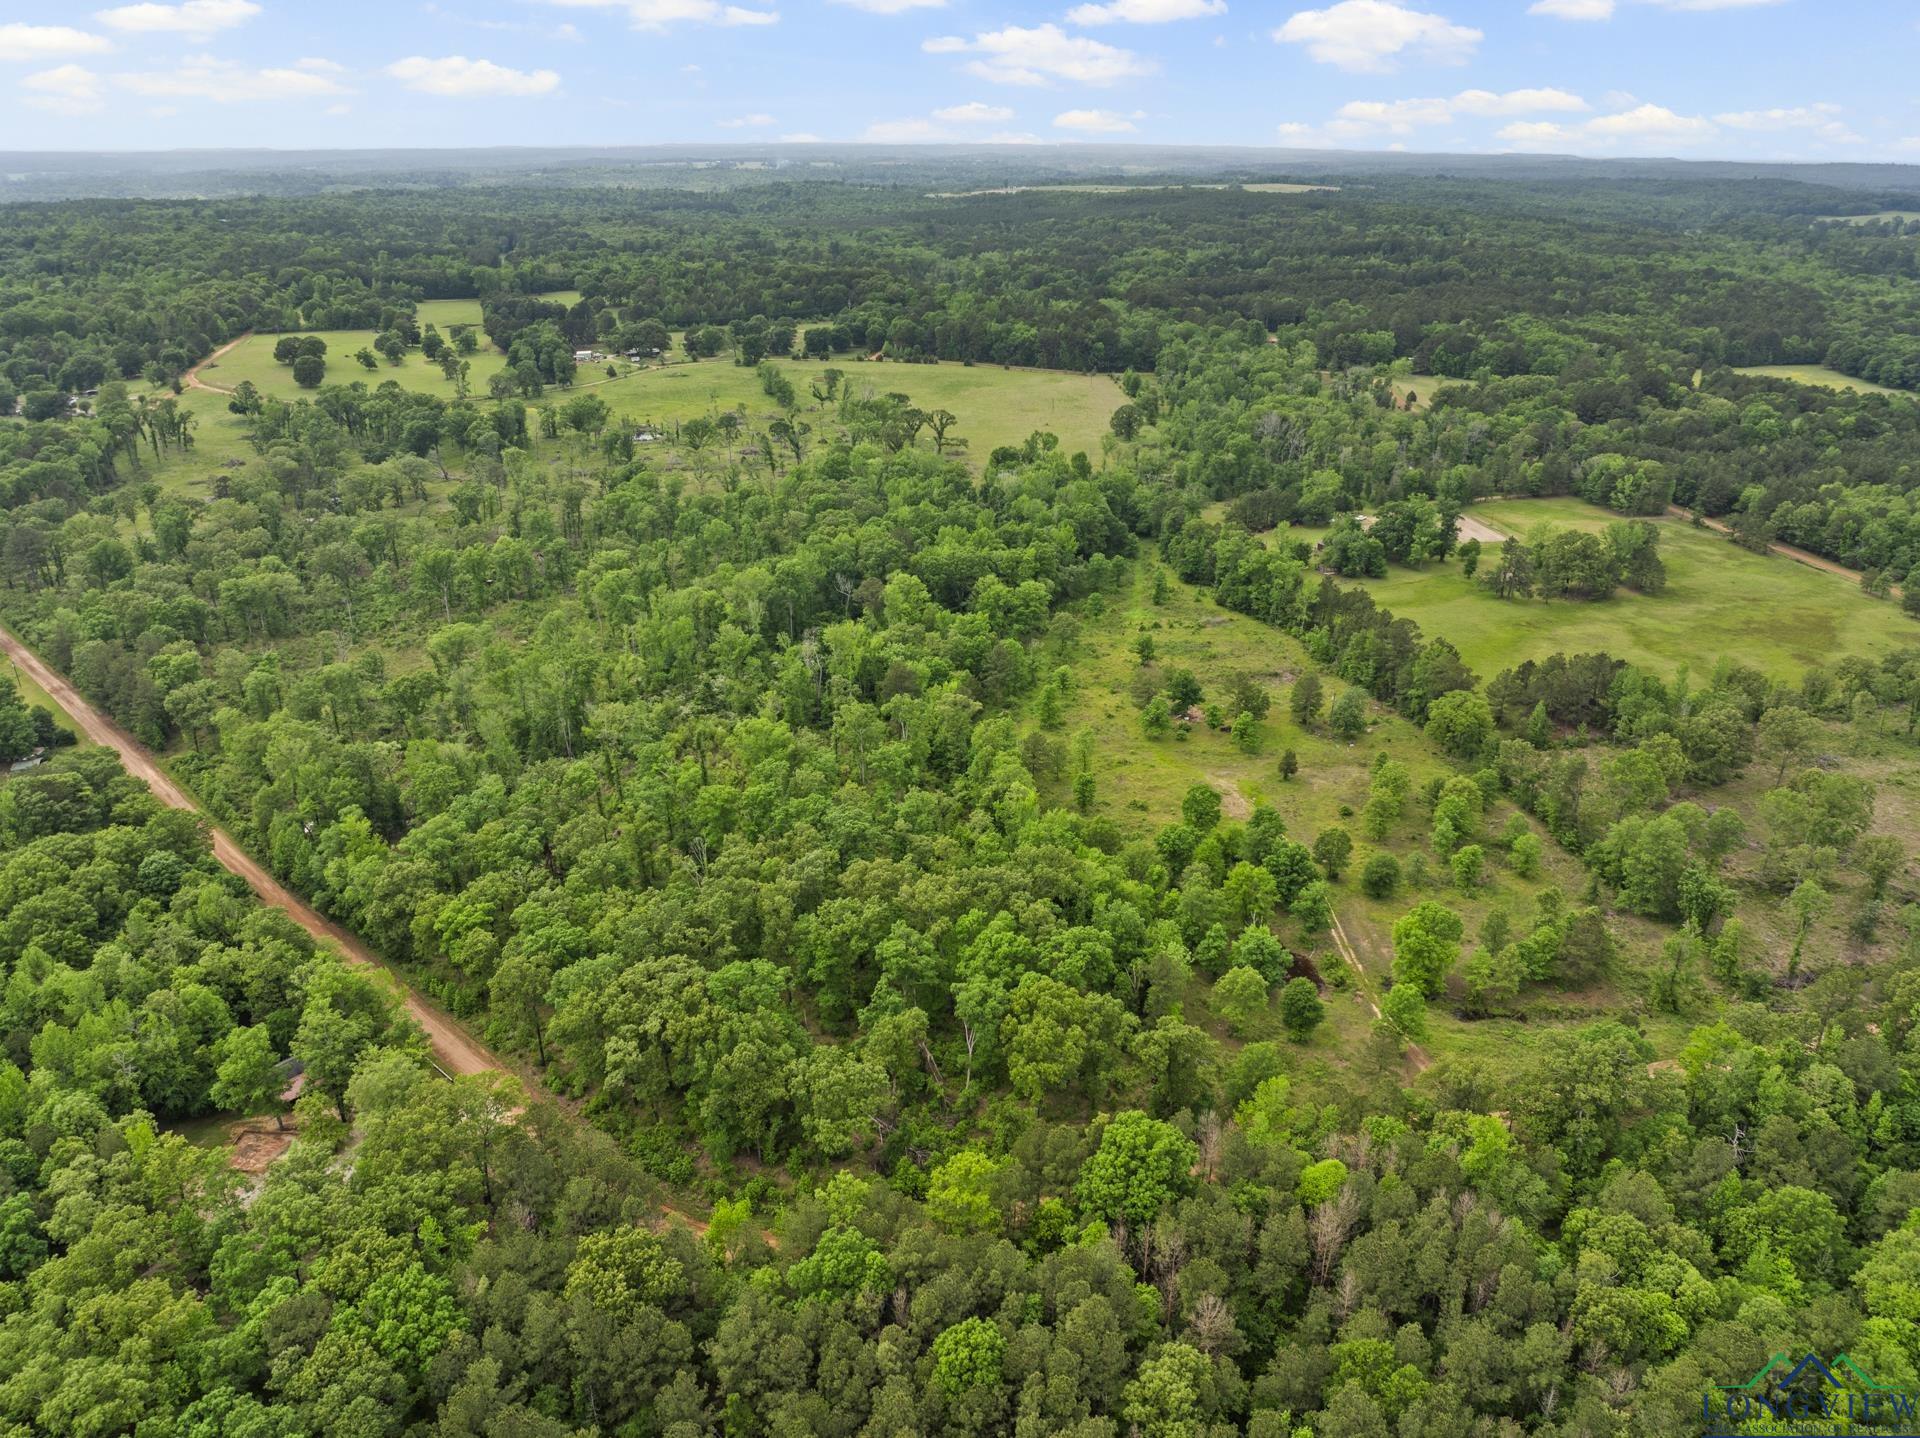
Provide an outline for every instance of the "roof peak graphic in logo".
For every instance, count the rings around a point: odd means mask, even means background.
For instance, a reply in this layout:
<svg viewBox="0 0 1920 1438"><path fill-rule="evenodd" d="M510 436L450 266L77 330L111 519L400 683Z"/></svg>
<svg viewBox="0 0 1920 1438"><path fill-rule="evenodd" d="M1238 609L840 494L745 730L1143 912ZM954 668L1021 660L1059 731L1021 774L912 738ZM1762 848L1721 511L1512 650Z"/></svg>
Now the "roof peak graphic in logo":
<svg viewBox="0 0 1920 1438"><path fill-rule="evenodd" d="M1871 1379L1845 1352L1834 1355L1831 1366L1813 1352L1808 1352L1795 1364L1786 1353L1775 1353L1764 1366L1744 1384L1719 1386L1723 1392L1753 1392L1780 1369L1788 1370L1776 1380L1780 1387L1790 1385L1810 1371L1838 1390L1847 1386L1834 1370L1839 1369L1869 1390L1884 1392L1898 1391Z"/></svg>

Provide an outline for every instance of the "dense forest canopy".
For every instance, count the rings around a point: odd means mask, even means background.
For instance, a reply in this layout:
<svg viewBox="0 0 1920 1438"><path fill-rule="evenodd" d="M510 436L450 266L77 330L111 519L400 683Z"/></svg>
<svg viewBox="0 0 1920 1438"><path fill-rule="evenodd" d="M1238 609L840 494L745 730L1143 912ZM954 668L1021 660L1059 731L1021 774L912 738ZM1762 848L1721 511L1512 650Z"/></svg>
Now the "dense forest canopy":
<svg viewBox="0 0 1920 1438"><path fill-rule="evenodd" d="M1920 387L1911 225L1823 221L1885 198L1777 177L1376 172L1324 191L1244 191L1226 167L1209 187L959 196L843 179L636 188L501 180L350 193L19 204L0 226L0 619L172 770L237 842L495 1049L510 1072L444 1079L387 979L346 963L216 863L207 830L72 737L33 689L1 686L0 1103L0 1430L187 1438L1016 1434L1024 1438L1475 1438L1689 1433L1777 1353L1844 1354L1883 1391L1920 1392L1920 907L1910 865L1920 703L1920 407L1912 395L1794 383L1748 367L1816 364L1897 392ZM1788 543L1836 566L1830 609L1877 642L1784 672L1737 643L1712 663L1546 652L1476 672L1457 630L1603 611L1698 622L1679 506L1754 556ZM1084 447L1049 431L970 450L923 384L960 372L1009 407L1039 378L1019 366L1099 375L1107 433ZM1497 495L1579 518L1486 537L1475 503ZM632 409L640 384L684 391L670 422ZM258 380L205 363L251 331ZM1753 632L1799 623L1759 591ZM270 1161L234 1167L232 1124Z"/></svg>

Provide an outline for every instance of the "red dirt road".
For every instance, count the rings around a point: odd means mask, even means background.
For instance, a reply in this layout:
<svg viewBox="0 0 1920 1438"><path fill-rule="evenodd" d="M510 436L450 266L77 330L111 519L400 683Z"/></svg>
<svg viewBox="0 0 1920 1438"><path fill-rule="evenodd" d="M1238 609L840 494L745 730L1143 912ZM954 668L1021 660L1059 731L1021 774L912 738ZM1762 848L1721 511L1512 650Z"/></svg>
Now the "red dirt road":
<svg viewBox="0 0 1920 1438"><path fill-rule="evenodd" d="M249 330L216 349L204 360L188 369L182 376L182 383L185 388L206 390L223 394L233 394L233 389L203 381L200 377L200 369L213 364L252 335L253 331Z"/></svg>
<svg viewBox="0 0 1920 1438"><path fill-rule="evenodd" d="M333 944L351 963L392 973L390 969L351 933L331 922L283 887L204 812L166 773L152 753L94 707L66 680L5 629L0 627L0 650L42 687L91 740L116 752L125 768L148 785L166 806L198 813L210 830L215 857L224 867L247 882L262 901L284 912L316 939ZM448 1074L467 1075L504 1069L499 1060L474 1040L455 1022L402 984L406 1010L427 1034L436 1064Z"/></svg>

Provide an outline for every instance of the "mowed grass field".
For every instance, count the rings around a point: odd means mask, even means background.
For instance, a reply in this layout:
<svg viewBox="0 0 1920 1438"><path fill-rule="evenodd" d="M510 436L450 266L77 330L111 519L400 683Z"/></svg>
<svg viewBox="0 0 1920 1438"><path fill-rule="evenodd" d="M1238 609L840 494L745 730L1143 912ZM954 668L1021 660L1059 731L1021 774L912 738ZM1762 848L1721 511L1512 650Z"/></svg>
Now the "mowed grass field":
<svg viewBox="0 0 1920 1438"><path fill-rule="evenodd" d="M809 387L827 367L839 368L854 394L901 392L923 409L945 408L959 417L950 436L966 439L972 455L981 462L994 447L1022 442L1036 429L1057 433L1064 451L1085 450L1097 456L1111 414L1126 401L1113 376L954 363L909 364L836 358L830 361L776 360L804 401L801 416L823 435L838 423L832 407L819 408L809 396ZM608 378L602 365L581 366L573 387L549 389L536 404L562 404L576 393L597 393L623 421L669 426L732 410L759 426L780 413L762 390L756 371L721 357L699 361L635 366L617 360L618 378ZM381 359L376 369L367 370L351 356L374 337L365 331L315 331L328 344L326 384L397 382L405 388L452 400L456 386L415 349L396 367ZM272 359L278 335L256 334L201 371L203 382L227 390L249 380L264 394L290 401L312 393L294 384L290 367ZM470 357L469 385L474 395L485 396L488 378L505 367L505 357L490 346ZM226 412L223 396L201 396L192 406L201 416L200 443L206 446L211 426L239 426Z"/></svg>
<svg viewBox="0 0 1920 1438"><path fill-rule="evenodd" d="M410 389L452 400L457 392L454 382L446 378L437 363L430 362L416 349L407 352L397 367L376 354L376 367L370 371L353 358L355 351L373 346L374 331L300 331L301 336L314 335L327 345L325 384L365 383L371 388L391 379ZM219 359L201 366L200 377L205 384L229 391L248 380L265 395L290 400L312 394L295 384L291 366L274 360L273 351L283 335L263 332L252 335ZM482 348L467 359L471 365L469 382L472 392L484 396L489 378L506 366L505 356L482 341Z"/></svg>
<svg viewBox="0 0 1920 1438"><path fill-rule="evenodd" d="M1735 373L1781 379L1832 389L1915 398L1913 392L1877 384L1856 378L1822 365L1772 365L1737 367Z"/></svg>
<svg viewBox="0 0 1920 1438"><path fill-rule="evenodd" d="M1891 602L1867 597L1849 580L1812 569L1782 556L1757 554L1736 546L1723 536L1672 518L1660 518L1660 551L1670 579L1665 592L1653 597L1624 590L1608 601L1497 600L1454 561L1415 570L1392 565L1387 578L1364 582L1383 606L1454 643L1467 663L1484 677L1531 658L1557 653L1604 652L1667 674L1683 663L1704 675L1725 655L1786 678L1846 655L1878 656L1902 647L1920 646L1920 625ZM1522 537L1543 523L1598 531L1621 516L1574 499L1525 499L1475 504L1470 514L1500 531Z"/></svg>
<svg viewBox="0 0 1920 1438"><path fill-rule="evenodd" d="M855 395L903 393L920 409L946 409L959 417L950 435L965 438L975 462L983 461L994 447L1022 442L1037 429L1057 434L1064 452L1083 450L1097 456L1112 413L1127 401L1112 376L953 363L914 364L832 360ZM639 421L670 425L707 414L736 409L757 426L779 413L762 391L756 372L722 358L643 369L593 388L617 413ZM775 360L804 401L800 416L820 433L838 423L833 407L815 408L808 389L830 362Z"/></svg>

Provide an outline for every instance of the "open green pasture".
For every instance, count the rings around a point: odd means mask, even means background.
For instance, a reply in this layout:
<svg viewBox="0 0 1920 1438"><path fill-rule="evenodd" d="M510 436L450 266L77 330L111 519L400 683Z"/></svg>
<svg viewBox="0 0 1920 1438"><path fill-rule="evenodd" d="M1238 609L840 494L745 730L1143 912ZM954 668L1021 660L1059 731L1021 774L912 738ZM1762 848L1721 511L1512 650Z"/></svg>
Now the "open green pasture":
<svg viewBox="0 0 1920 1438"><path fill-rule="evenodd" d="M482 321L482 303L477 299L423 300L416 305L416 317L422 328L431 323L444 332L457 325L480 325Z"/></svg>
<svg viewBox="0 0 1920 1438"><path fill-rule="evenodd" d="M904 393L920 409L947 409L959 418L950 434L966 439L971 453L980 461L996 446L1019 443L1037 429L1056 433L1064 451L1085 450L1097 456L1110 416L1126 400L1111 376L991 366L853 361L833 360L854 395ZM595 388L617 414L642 422L670 425L704 415L736 410L757 426L780 413L763 392L756 372L721 359L640 369ZM820 434L838 425L832 406L818 407L809 396L809 387L829 366L828 362L776 360L805 403L800 416Z"/></svg>
<svg viewBox="0 0 1920 1438"><path fill-rule="evenodd" d="M1851 390L1866 393L1913 397L1913 392L1877 384L1853 377L1823 365L1800 364L1737 367L1735 372L1747 375L1790 380L1804 384L1839 390Z"/></svg>
<svg viewBox="0 0 1920 1438"><path fill-rule="evenodd" d="M1920 626L1891 602L1867 597L1855 584L1776 555L1758 555L1681 519L1659 518L1660 552L1668 571L1668 588L1653 597L1623 590L1610 600L1498 600L1479 582L1466 578L1457 559L1415 570L1394 565L1385 579L1364 582L1383 606L1455 644L1468 664L1484 676L1552 653L1605 652L1662 673L1684 664L1704 675L1725 655L1786 678L1849 654L1872 657L1920 642ZM1523 499L1476 504L1471 515L1498 530L1522 537L1541 523L1597 530L1621 516L1574 499Z"/></svg>
<svg viewBox="0 0 1920 1438"><path fill-rule="evenodd" d="M370 350L376 333L368 330L300 332L326 342L326 384L365 383L371 388L391 379L408 389L452 399L456 393L455 383L445 377L438 364L427 360L417 349L408 351L396 367L377 355L374 369L367 369L353 357L362 347ZM272 355L282 335L263 331L249 337L224 356L203 366L199 375L205 384L230 391L248 380L265 395L290 400L311 393L296 385L290 365L277 362ZM469 358L469 388L484 396L488 379L506 365L505 355L486 344Z"/></svg>

